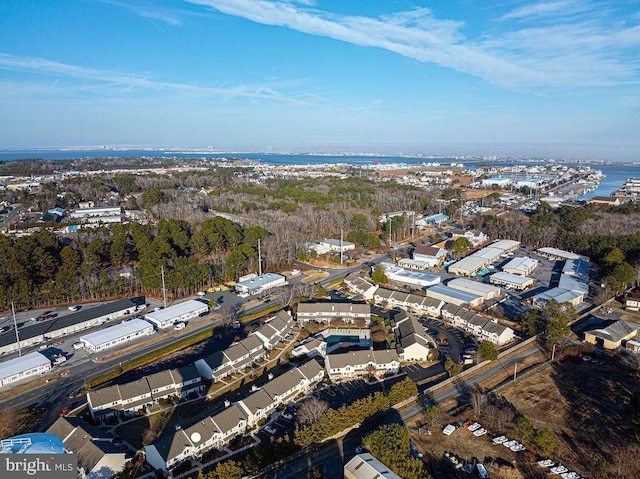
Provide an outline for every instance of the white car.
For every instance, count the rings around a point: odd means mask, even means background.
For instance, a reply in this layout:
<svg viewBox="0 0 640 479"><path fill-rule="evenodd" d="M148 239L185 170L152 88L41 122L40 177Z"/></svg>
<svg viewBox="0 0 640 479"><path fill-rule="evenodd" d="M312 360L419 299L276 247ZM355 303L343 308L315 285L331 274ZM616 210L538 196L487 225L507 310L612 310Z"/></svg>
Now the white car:
<svg viewBox="0 0 640 479"><path fill-rule="evenodd" d="M273 427L269 425L265 427L265 431L266 431L270 434L276 434L277 430Z"/></svg>
<svg viewBox="0 0 640 479"><path fill-rule="evenodd" d="M285 411L282 415L283 418L287 420L292 420L293 418L293 417L290 413L286 412Z"/></svg>
<svg viewBox="0 0 640 479"><path fill-rule="evenodd" d="M185 328L186 324L183 322L179 322L175 324L174 329L175 330L180 330Z"/></svg>
<svg viewBox="0 0 640 479"><path fill-rule="evenodd" d="M68 309L69 310L74 312L79 310L80 308L80 306L75 305L73 306L69 306Z"/></svg>

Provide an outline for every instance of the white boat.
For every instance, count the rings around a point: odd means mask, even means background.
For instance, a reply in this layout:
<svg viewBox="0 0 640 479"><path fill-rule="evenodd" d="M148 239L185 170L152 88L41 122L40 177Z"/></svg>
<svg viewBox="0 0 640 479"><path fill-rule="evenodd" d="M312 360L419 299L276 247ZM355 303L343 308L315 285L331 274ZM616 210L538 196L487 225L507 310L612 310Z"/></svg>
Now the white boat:
<svg viewBox="0 0 640 479"><path fill-rule="evenodd" d="M504 442L503 441L502 445L508 448L510 448L518 443L516 442L518 441L512 440Z"/></svg>
<svg viewBox="0 0 640 479"><path fill-rule="evenodd" d="M487 431L483 428L479 428L481 429L478 429L473 432L474 436L476 436L478 437L483 435L487 433Z"/></svg>
<svg viewBox="0 0 640 479"><path fill-rule="evenodd" d="M553 461L550 459L547 459L539 461L537 463L539 467L550 467L554 466L554 461Z"/></svg>
<svg viewBox="0 0 640 479"><path fill-rule="evenodd" d="M518 452L522 451L526 449L522 444L518 443L517 444L511 447L510 446L510 450L514 452Z"/></svg>
<svg viewBox="0 0 640 479"><path fill-rule="evenodd" d="M572 471L570 472L561 473L560 475L562 479L580 479L580 476L575 472Z"/></svg>
<svg viewBox="0 0 640 479"><path fill-rule="evenodd" d="M508 441L509 440L506 436L502 435L493 439L492 442L495 444L501 444Z"/></svg>
<svg viewBox="0 0 640 479"><path fill-rule="evenodd" d="M558 466L553 467L550 469L550 473L555 474L560 474L568 472L568 469L564 466L562 464L558 464Z"/></svg>
<svg viewBox="0 0 640 479"><path fill-rule="evenodd" d="M480 423L475 422L468 427L469 431L473 432L482 427Z"/></svg>
<svg viewBox="0 0 640 479"><path fill-rule="evenodd" d="M450 424L443 429L443 434L447 435L451 435L455 430L455 426L454 426Z"/></svg>

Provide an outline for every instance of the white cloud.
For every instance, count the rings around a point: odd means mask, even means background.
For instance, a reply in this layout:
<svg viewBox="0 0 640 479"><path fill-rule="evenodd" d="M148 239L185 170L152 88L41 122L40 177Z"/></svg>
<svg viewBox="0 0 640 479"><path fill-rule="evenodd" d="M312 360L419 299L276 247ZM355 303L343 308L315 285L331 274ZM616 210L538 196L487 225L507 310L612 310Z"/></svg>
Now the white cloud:
<svg viewBox="0 0 640 479"><path fill-rule="evenodd" d="M39 57L28 57L16 56L0 52L0 70L8 70L32 74L59 77L82 82L73 87L75 91L80 92L89 90L98 91L102 96L119 95L132 91L144 91L152 93L178 93L184 96L188 95L198 98L207 98L227 101L238 98L253 100L272 101L288 103L304 103L310 101L317 102L319 98L298 92L282 93L281 89L289 90L296 86L295 82L288 83L280 81L265 85L229 85L225 82L216 87L182 83L166 82L154 80L151 74L144 75L140 74L102 70L67 64Z"/></svg>
<svg viewBox="0 0 640 479"><path fill-rule="evenodd" d="M592 8L589 1L583 0L559 0L555 1L540 2L516 8L502 16L499 20L530 19L537 19L543 17L572 15Z"/></svg>
<svg viewBox="0 0 640 479"><path fill-rule="evenodd" d="M482 78L498 85L511 86L574 87L622 84L638 81L637 56L630 55L624 48L637 48L638 27L596 20L601 12L593 11L593 21L579 15L580 24L574 24L570 16L555 24L539 29L525 29L507 32L490 30L477 39L469 40L462 34L463 22L436 18L429 9L421 8L377 18L351 15L340 15L312 8L301 7L289 2L258 0L184 0L190 3L212 8L218 11L262 24L285 27L301 32L368 47L377 47L423 62L429 62ZM548 17L569 12L587 12L593 5L575 0L559 0L554 2L537 3L511 11L501 18Z"/></svg>

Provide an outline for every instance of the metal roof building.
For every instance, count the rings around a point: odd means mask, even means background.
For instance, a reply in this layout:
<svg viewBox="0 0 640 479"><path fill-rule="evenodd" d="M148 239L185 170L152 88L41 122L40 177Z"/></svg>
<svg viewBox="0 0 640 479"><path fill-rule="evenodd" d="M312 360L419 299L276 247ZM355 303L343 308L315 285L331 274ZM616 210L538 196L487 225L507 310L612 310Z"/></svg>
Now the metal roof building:
<svg viewBox="0 0 640 479"><path fill-rule="evenodd" d="M97 352L134 339L138 337L152 334L154 330L153 326L148 321L137 319L133 319L81 337L80 341L84 344L86 348L94 352Z"/></svg>
<svg viewBox="0 0 640 479"><path fill-rule="evenodd" d="M164 328L172 325L177 322L186 321L209 311L208 304L195 299L176 304L171 306L145 315L145 319L158 328Z"/></svg>
<svg viewBox="0 0 640 479"><path fill-rule="evenodd" d="M80 311L33 324L28 323L19 328L20 345L22 348L41 343L47 340L71 334L100 325L109 320L119 318L133 313L136 309L145 306L145 296L140 296L111 302L96 306L85 306ZM0 335L0 353L7 353L17 351L15 331L12 329Z"/></svg>
<svg viewBox="0 0 640 479"><path fill-rule="evenodd" d="M486 300L500 296L501 291L499 287L465 278L457 278L450 280L447 284L449 287L470 293L482 296Z"/></svg>
<svg viewBox="0 0 640 479"><path fill-rule="evenodd" d="M276 287L283 286L287 284L286 278L284 276L274 273L267 273L248 280L238 282L235 287L237 291L247 292L251 294L255 294L268 289Z"/></svg>
<svg viewBox="0 0 640 479"><path fill-rule="evenodd" d="M478 295L463 291L444 285L436 285L427 289L426 292L427 297L441 300L449 304L453 304L459 306L467 304L471 307L479 306L483 301L483 297Z"/></svg>
<svg viewBox="0 0 640 479"><path fill-rule="evenodd" d="M507 264L502 267L503 271L508 273L515 274L523 276L528 276L532 271L536 269L539 263L538 260L532 258L526 257L519 257L511 259Z"/></svg>
<svg viewBox="0 0 640 479"><path fill-rule="evenodd" d="M398 475L396 474L381 462L369 453L365 453L357 455L348 462L344 467L344 475L345 479L403 479Z"/></svg>
<svg viewBox="0 0 640 479"><path fill-rule="evenodd" d="M504 272L498 272L490 275L490 282L493 284L508 286L518 290L522 290L533 285L534 279L523 276L515 274Z"/></svg>
<svg viewBox="0 0 640 479"><path fill-rule="evenodd" d="M45 356L38 352L32 352L16 358L0 363L0 387L1 387L24 378L38 374L51 369L51 361Z"/></svg>

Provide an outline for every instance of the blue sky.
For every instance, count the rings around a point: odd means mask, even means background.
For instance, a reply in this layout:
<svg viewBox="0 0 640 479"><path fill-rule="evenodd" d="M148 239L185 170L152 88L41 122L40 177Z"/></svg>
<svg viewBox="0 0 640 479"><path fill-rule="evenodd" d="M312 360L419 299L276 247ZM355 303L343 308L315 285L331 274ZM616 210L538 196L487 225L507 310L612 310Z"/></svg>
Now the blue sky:
<svg viewBox="0 0 640 479"><path fill-rule="evenodd" d="M640 3L636 0L477 1L324 0L274 1L248 0L6 0L0 3L0 148L117 145L214 147L221 150L256 151L260 150L503 154L640 160Z"/></svg>

